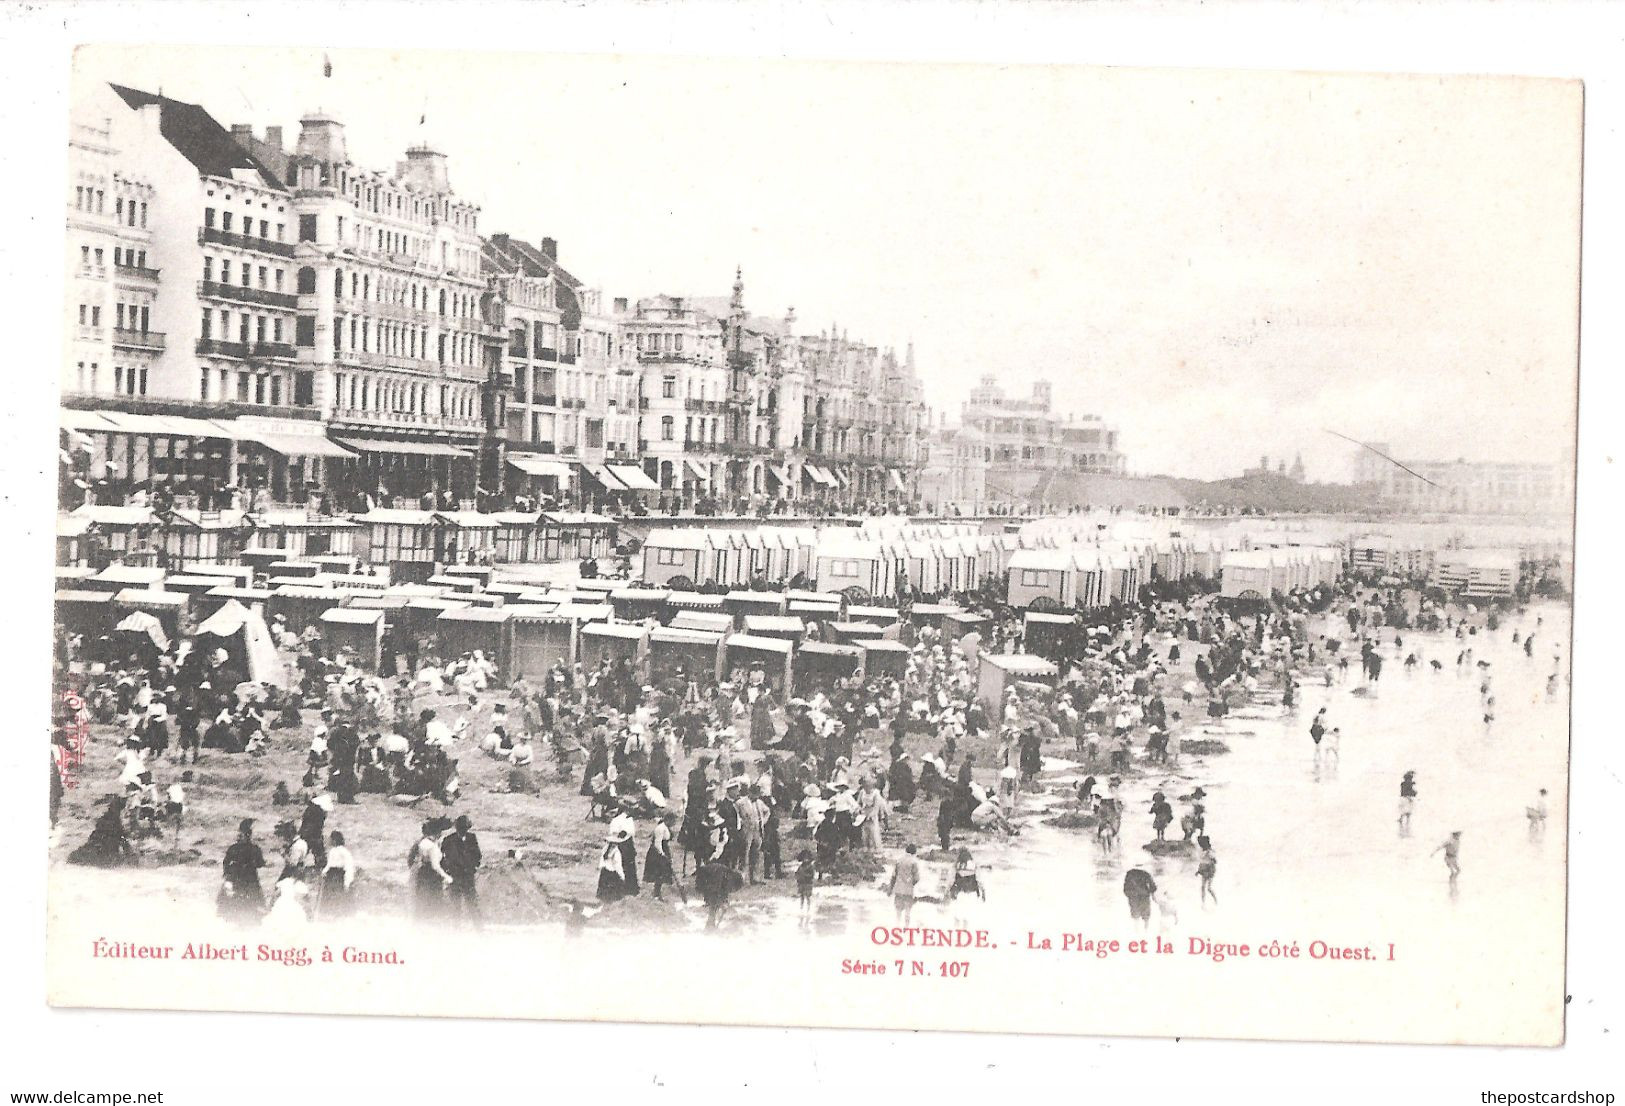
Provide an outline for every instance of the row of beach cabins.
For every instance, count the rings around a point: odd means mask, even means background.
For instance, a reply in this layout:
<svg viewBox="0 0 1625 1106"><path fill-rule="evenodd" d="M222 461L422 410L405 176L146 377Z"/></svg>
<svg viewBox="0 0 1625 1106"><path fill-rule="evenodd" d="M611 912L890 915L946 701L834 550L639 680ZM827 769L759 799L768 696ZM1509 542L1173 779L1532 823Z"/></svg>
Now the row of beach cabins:
<svg viewBox="0 0 1625 1106"><path fill-rule="evenodd" d="M917 603L905 612L894 606L854 603L846 596L810 590L744 591L713 595L590 579L555 588L506 578L489 566L452 566L424 583L403 583L359 573L353 558L331 556L276 564L268 581L251 566L194 566L182 575L133 566L57 568L56 615L61 630L91 640L124 632L146 634L151 619L169 642L190 633L232 603L298 636L316 626L328 656L345 649L361 668L378 672L390 656L403 657L432 634L443 657L482 651L507 679L540 680L554 664L626 659L643 678L666 679L680 670L699 679L722 679L739 667L760 664L776 688L806 695L841 678L904 673L913 634L926 625L957 641L987 630L988 617L952 605ZM1055 666L1041 657L981 657L987 692L994 703L1015 680L1054 680Z"/></svg>
<svg viewBox="0 0 1625 1106"><path fill-rule="evenodd" d="M495 563L553 562L612 556L618 528L614 518L583 512L482 512L379 509L346 517L314 515L301 511L235 511L159 510L146 506L86 506L59 517L57 525L57 564L84 567L98 557L105 562L161 564L181 571L195 565L235 565L323 556L352 557L365 564L387 567L395 579L419 581L435 573L435 565L475 557Z"/></svg>
<svg viewBox="0 0 1625 1106"><path fill-rule="evenodd" d="M642 578L646 584L687 588L739 588L764 579L770 586L797 579L818 590L892 600L913 592L932 598L974 590L988 577L1005 578L1005 602L1018 609L1090 609L1133 600L1152 581L1182 581L1194 576L1224 581L1223 596L1251 598L1336 582L1344 567L1343 551L1335 547L1262 544L1275 536L1240 538L1238 548L1226 548L1226 538L1106 528L1095 523L1048 520L999 534L984 534L974 525L903 525L879 521L854 528L723 530L659 530L651 534L642 549Z"/></svg>

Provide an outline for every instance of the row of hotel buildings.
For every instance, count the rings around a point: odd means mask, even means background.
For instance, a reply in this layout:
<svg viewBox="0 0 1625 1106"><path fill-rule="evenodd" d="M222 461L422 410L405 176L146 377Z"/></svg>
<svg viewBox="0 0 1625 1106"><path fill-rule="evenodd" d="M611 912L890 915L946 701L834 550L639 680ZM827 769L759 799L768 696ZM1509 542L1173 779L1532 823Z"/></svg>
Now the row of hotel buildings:
<svg viewBox="0 0 1625 1106"><path fill-rule="evenodd" d="M388 172L351 163L341 122L321 112L305 117L290 150L280 128L223 127L203 107L117 85L96 85L76 107L70 141L68 348L62 381L63 425L74 437L77 482L99 500L116 502L140 489L209 505L323 502L348 509L363 501L500 502L520 493L597 504L630 490L684 505L814 501L827 506L911 502L918 497L929 422L911 345L902 356L830 330L800 335L793 308L771 319L747 311L741 273L728 296L606 299L560 266L556 242L481 233L479 208L451 190L446 154L419 144Z"/></svg>

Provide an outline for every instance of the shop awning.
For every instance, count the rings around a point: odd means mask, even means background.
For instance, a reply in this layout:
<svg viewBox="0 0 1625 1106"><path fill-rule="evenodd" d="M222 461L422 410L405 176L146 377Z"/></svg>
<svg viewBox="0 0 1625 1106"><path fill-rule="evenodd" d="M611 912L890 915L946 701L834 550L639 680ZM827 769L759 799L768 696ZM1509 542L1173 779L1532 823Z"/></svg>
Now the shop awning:
<svg viewBox="0 0 1625 1106"><path fill-rule="evenodd" d="M112 424L97 412L66 409L60 409L59 414L59 425L64 429L86 432L110 432L113 428Z"/></svg>
<svg viewBox="0 0 1625 1106"><path fill-rule="evenodd" d="M229 439L235 438L232 423L181 416L162 415L157 416L172 434L198 438Z"/></svg>
<svg viewBox="0 0 1625 1106"><path fill-rule="evenodd" d="M543 477L553 477L563 481L569 480L572 474L570 467L567 463L551 459L542 455L530 453L508 453L507 460L510 465L529 475Z"/></svg>
<svg viewBox="0 0 1625 1106"><path fill-rule="evenodd" d="M899 471L895 469L888 469L888 476L892 487L897 491L902 492L906 492L906 485Z"/></svg>
<svg viewBox="0 0 1625 1106"><path fill-rule="evenodd" d="M410 441L369 439L334 438L340 445L359 452L378 454L397 455L440 456L466 458L470 456L469 451L442 442Z"/></svg>
<svg viewBox="0 0 1625 1106"><path fill-rule="evenodd" d="M778 466L768 465L768 471L782 487L791 488L792 483L787 466Z"/></svg>
<svg viewBox="0 0 1625 1106"><path fill-rule="evenodd" d="M844 469L837 469L832 471L842 487L850 486L851 482L851 478L849 472Z"/></svg>
<svg viewBox="0 0 1625 1106"><path fill-rule="evenodd" d="M634 465L621 464L606 466L612 474L624 484L628 489L642 491L658 490L658 484L647 476L642 469Z"/></svg>
<svg viewBox="0 0 1625 1106"><path fill-rule="evenodd" d="M356 455L322 435L312 434L278 433L255 430L245 430L241 439L256 443L284 456L304 456L346 459L353 459Z"/></svg>
<svg viewBox="0 0 1625 1106"><path fill-rule="evenodd" d="M819 466L806 463L803 467L803 473L811 477L815 483L833 487L837 482L829 472Z"/></svg>
<svg viewBox="0 0 1625 1106"><path fill-rule="evenodd" d="M693 477L702 482L709 482L710 477L707 469L694 461L685 459L683 463Z"/></svg>
<svg viewBox="0 0 1625 1106"><path fill-rule="evenodd" d="M583 471L607 490L612 491L618 491L627 490L625 485L614 476L605 466L582 463L580 467Z"/></svg>
<svg viewBox="0 0 1625 1106"><path fill-rule="evenodd" d="M227 436L225 432L214 424L205 421L140 413L116 411L101 411L100 416L109 423L113 432L129 434L163 436L199 436L221 438ZM187 425L194 423L202 429L201 433Z"/></svg>

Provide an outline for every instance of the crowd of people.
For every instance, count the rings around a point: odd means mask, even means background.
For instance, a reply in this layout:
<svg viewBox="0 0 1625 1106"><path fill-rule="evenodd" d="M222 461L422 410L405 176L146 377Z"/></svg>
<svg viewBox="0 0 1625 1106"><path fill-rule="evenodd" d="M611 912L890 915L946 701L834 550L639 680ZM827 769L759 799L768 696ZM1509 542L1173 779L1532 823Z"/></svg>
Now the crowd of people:
<svg viewBox="0 0 1625 1106"><path fill-rule="evenodd" d="M364 672L350 655L326 651L318 632L272 631L298 678L286 689L249 682L238 658L195 639L124 646L80 676L81 714L58 718L59 732L90 719L120 733L117 783L73 863L108 866L130 863L144 840L180 830L198 763L213 754L259 757L300 744L299 788L280 783L272 801L300 812L274 824L275 859L268 861L248 817L222 859L219 913L242 923L344 917L355 911L360 866L329 817L371 795L390 804L456 806L462 797L461 758L474 754L502 762L507 793L580 796L584 818L605 825L593 887L600 908L642 895L687 901L689 877L715 928L741 888L792 880L805 918L822 883L871 881L902 848L886 886L903 918L923 890L922 860L948 872L936 897L964 908L987 893L969 845L1001 843L1021 833L1024 798L1038 790L1047 757L1067 756L1079 766L1070 804L1107 851L1141 817L1153 852L1188 860L1203 903L1216 903L1217 856L1202 785L1176 795L1155 789L1144 811L1128 809L1125 782L1181 765L1187 712L1219 718L1269 685L1289 712L1308 670L1346 679L1346 659L1359 656L1364 680L1375 686L1382 670L1373 642L1380 628L1453 630L1466 641L1476 630L1433 603L1411 613L1392 589L1327 586L1240 611L1220 604L1198 584L1147 590L1139 603L1084 613L1034 643L1013 613L989 607L988 630L957 639L905 619L894 631L909 651L899 671L817 681L791 689L757 662L713 679L709 670L643 666L626 657L554 665L541 679L504 682L495 664L477 651L443 658L432 638L404 643L390 658L399 675ZM405 854L411 913L426 922L479 926L482 855L469 815L427 816ZM1055 680L1013 684L991 701L979 689L977 654L1041 648L1059 667ZM1131 919L1147 925L1152 903L1174 910L1151 873L1135 866L1124 875ZM1317 757L1338 757L1340 731L1320 711L1309 726ZM1401 784L1401 832L1415 803L1414 773ZM53 820L63 791L57 741L53 748ZM1327 631L1347 619L1349 642ZM281 861L268 892L260 874Z"/></svg>

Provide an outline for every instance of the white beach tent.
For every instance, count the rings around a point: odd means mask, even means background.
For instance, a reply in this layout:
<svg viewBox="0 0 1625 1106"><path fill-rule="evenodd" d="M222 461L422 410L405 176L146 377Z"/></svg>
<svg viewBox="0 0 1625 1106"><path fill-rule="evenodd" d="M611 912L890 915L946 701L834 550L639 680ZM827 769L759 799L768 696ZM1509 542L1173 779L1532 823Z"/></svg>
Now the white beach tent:
<svg viewBox="0 0 1625 1106"><path fill-rule="evenodd" d="M287 666L278 652L263 617L259 612L232 599L226 601L216 612L198 626L197 633L225 638L241 637L249 681L285 688L293 686Z"/></svg>

